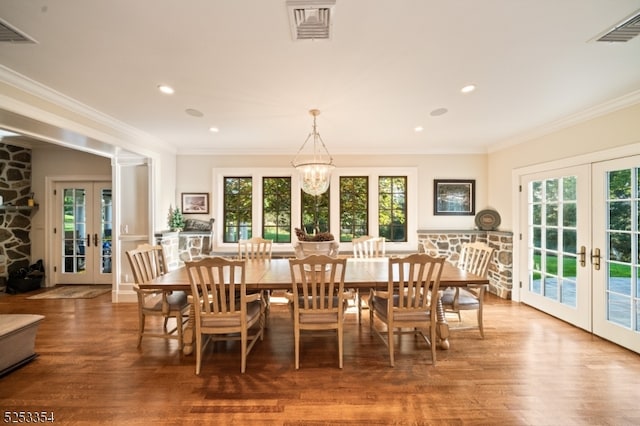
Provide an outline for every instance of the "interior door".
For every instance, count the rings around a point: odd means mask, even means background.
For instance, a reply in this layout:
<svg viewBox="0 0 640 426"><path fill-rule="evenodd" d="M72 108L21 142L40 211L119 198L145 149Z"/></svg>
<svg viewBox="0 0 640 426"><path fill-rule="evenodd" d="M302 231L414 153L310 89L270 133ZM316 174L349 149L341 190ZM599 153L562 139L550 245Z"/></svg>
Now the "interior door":
<svg viewBox="0 0 640 426"><path fill-rule="evenodd" d="M58 182L55 186L56 214L54 232L56 265L55 270L55 284L112 284L112 227L113 213L112 190L110 182Z"/></svg>
<svg viewBox="0 0 640 426"><path fill-rule="evenodd" d="M523 302L586 330L591 330L591 278L587 252L591 246L590 235L590 185L589 165L581 166L549 171L529 175L521 177L521 223L526 223L521 240L521 253L527 253L521 257L521 298Z"/></svg>
<svg viewBox="0 0 640 426"><path fill-rule="evenodd" d="M593 175L594 225L593 266L594 320L593 332L598 335L636 352L640 352L640 261L640 155L593 164Z"/></svg>

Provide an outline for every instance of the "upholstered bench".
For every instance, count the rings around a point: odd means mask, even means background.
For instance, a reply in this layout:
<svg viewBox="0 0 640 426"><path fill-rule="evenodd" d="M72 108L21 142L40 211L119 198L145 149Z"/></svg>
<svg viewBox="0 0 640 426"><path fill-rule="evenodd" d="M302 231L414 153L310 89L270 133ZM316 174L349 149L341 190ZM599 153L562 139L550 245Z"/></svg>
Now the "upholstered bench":
<svg viewBox="0 0 640 426"><path fill-rule="evenodd" d="M2 376L34 359L37 355L34 351L36 333L39 324L45 317L41 315L29 314L0 314L0 376Z"/></svg>

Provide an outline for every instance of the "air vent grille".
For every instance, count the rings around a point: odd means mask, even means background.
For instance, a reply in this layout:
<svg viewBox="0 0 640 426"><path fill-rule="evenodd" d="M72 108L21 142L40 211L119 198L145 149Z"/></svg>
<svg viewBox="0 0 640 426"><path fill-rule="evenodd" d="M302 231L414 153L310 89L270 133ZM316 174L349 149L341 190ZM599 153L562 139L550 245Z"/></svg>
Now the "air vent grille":
<svg viewBox="0 0 640 426"><path fill-rule="evenodd" d="M336 1L327 0L317 1L309 0L305 1L291 0L286 3L289 10L289 14L292 36L294 40L314 40L331 39L331 32L333 16L333 8Z"/></svg>
<svg viewBox="0 0 640 426"><path fill-rule="evenodd" d="M34 39L21 32L4 21L0 19L0 42L23 43L37 43Z"/></svg>
<svg viewBox="0 0 640 426"><path fill-rule="evenodd" d="M618 24L612 29L597 39L597 41L604 42L626 42L640 34L640 12L636 12L635 14Z"/></svg>

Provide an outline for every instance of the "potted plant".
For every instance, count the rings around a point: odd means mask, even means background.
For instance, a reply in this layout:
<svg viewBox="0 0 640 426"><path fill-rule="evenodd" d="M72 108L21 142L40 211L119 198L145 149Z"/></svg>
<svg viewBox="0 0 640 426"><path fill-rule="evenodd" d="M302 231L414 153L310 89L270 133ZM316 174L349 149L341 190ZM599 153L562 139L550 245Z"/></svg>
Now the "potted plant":
<svg viewBox="0 0 640 426"><path fill-rule="evenodd" d="M300 258L315 254L329 255L334 257L338 255L339 244L335 241L335 237L330 232L320 232L313 234L308 234L303 230L299 228L295 228L295 232L298 240L294 245L294 249L297 257Z"/></svg>
<svg viewBox="0 0 640 426"><path fill-rule="evenodd" d="M168 224L171 231L176 232L180 232L184 228L185 222L184 218L179 208L173 209L170 205L168 219Z"/></svg>

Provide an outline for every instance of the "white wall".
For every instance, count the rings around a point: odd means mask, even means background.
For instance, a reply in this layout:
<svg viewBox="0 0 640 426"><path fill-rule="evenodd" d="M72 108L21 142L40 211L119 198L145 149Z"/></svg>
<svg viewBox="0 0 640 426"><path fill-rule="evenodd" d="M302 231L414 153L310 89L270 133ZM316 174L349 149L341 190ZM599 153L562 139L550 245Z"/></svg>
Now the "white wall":
<svg viewBox="0 0 640 426"><path fill-rule="evenodd" d="M152 232L156 232L168 229L168 220L167 220L169 205L176 206L180 206L179 194L176 189L177 174L179 173L176 168L176 156L172 154L164 153L153 159L152 163L153 173L155 177L152 189L153 196L151 201L153 210L154 219Z"/></svg>
<svg viewBox="0 0 640 426"><path fill-rule="evenodd" d="M382 156L378 155L346 156L334 156L334 163L337 169L359 167L416 167L418 171L419 215L417 228L409 231L414 233L419 229L472 229L475 225L473 216L433 216L433 179L476 179L476 212L487 207L488 189L487 167L486 154L476 155L414 155ZM263 168L268 167L291 168L290 162L295 152L290 156L218 156L208 155L196 156L177 156L177 171L176 199L179 203L180 192L209 192L211 200L215 199L213 192L214 178L214 169L236 167L247 168L256 167ZM189 215L190 218L207 218L210 216ZM216 217L216 212L212 211L211 217Z"/></svg>
<svg viewBox="0 0 640 426"><path fill-rule="evenodd" d="M512 198L513 188L515 184L512 180L512 171L517 168L568 158L579 155L591 153L640 142L640 103L632 106L535 139L528 142L494 152L488 155L488 202L499 211L502 217L502 224L500 228L504 230L513 230L514 226L512 214Z"/></svg>
<svg viewBox="0 0 640 426"><path fill-rule="evenodd" d="M31 254L32 260L43 259L45 252L45 242L44 229L46 212L53 206L47 206L45 192L45 178L54 176L58 177L65 176L111 176L111 160L107 158L51 145L47 147L32 149L32 189L35 201L39 204L39 209L33 214L31 235L32 249Z"/></svg>

